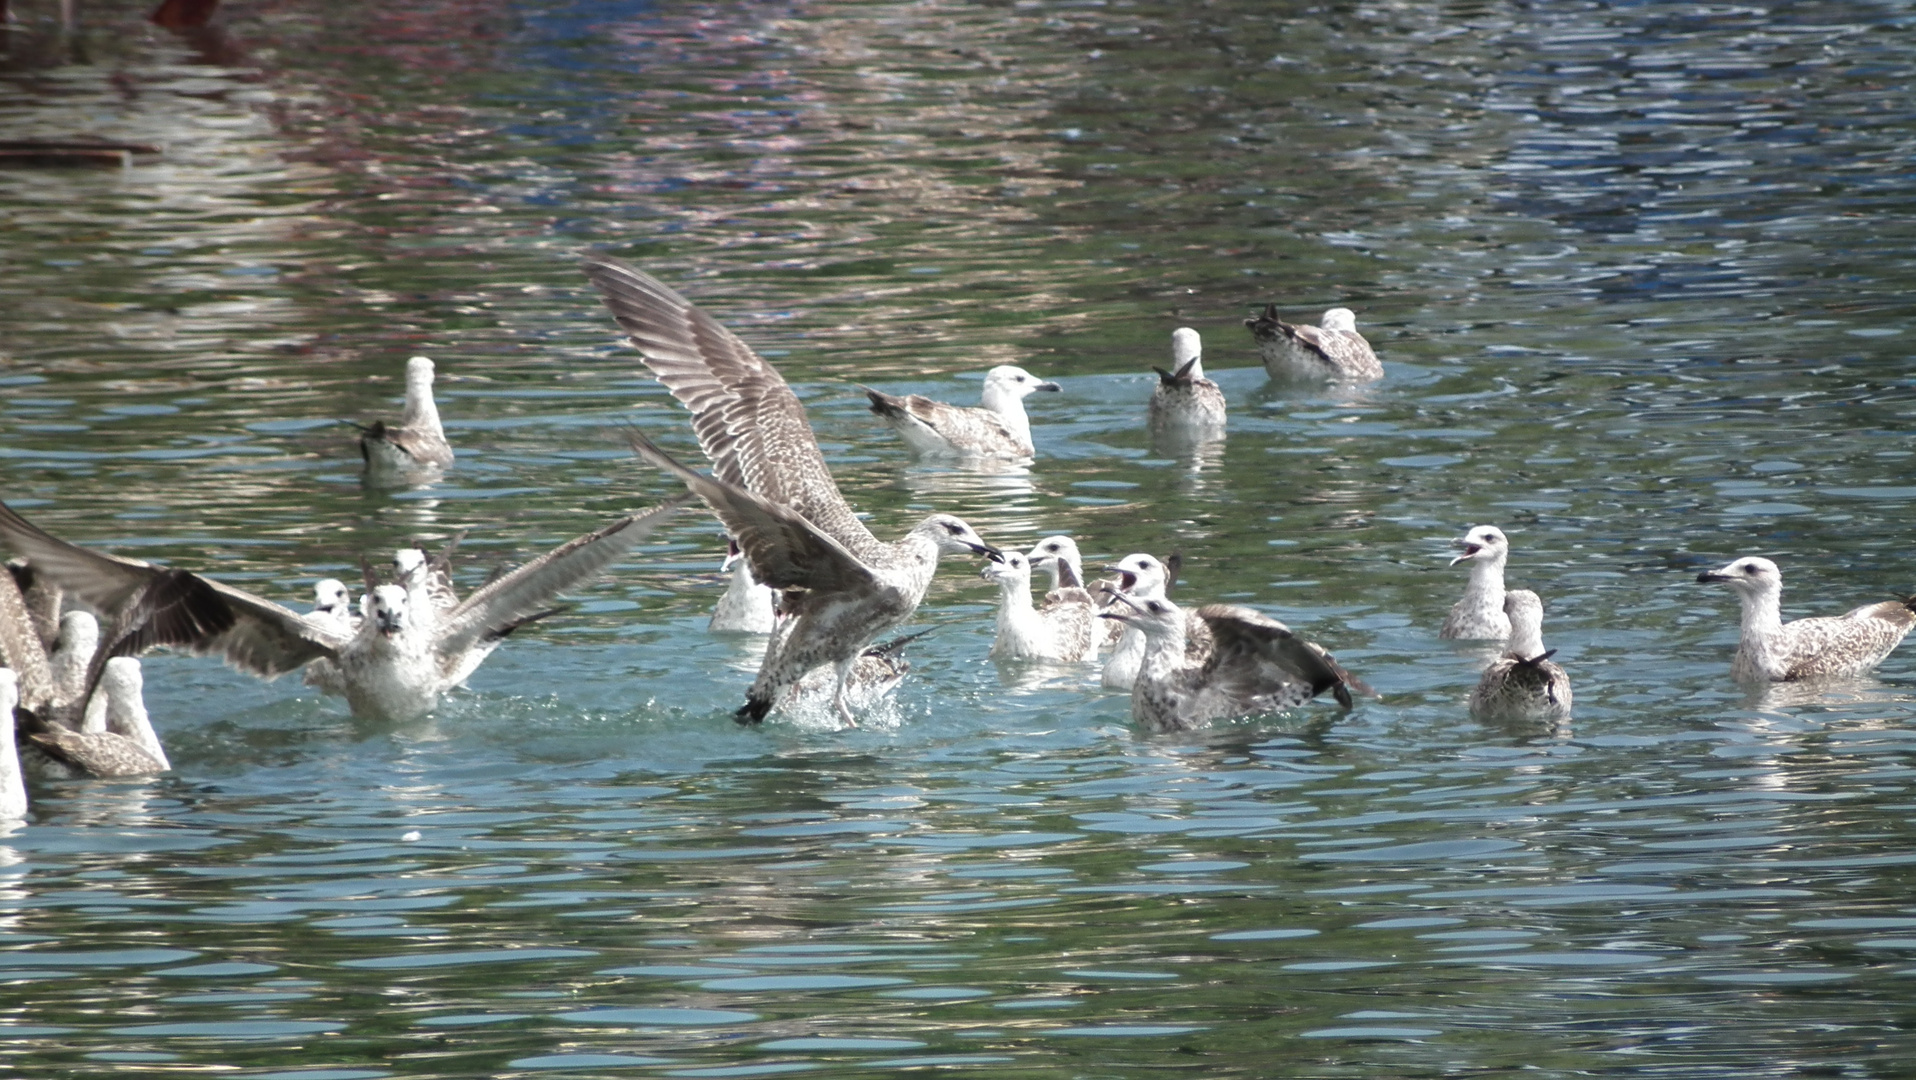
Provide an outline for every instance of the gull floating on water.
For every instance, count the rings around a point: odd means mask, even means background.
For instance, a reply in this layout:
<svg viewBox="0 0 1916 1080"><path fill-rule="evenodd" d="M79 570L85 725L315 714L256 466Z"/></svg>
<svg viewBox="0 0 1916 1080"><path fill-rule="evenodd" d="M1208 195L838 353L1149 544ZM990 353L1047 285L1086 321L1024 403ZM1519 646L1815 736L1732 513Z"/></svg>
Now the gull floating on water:
<svg viewBox="0 0 1916 1080"><path fill-rule="evenodd" d="M1470 576L1463 597L1452 607L1439 632L1439 638L1458 640L1501 640L1510 637L1511 621L1504 609L1504 571L1509 552L1508 540L1496 526L1474 526L1454 543L1463 550L1450 563L1471 562Z"/></svg>
<svg viewBox="0 0 1916 1080"><path fill-rule="evenodd" d="M1856 675L1870 671L1891 653L1916 623L1916 598L1860 606L1841 616L1804 618L1785 623L1780 618L1781 575L1776 563L1761 557L1740 557L1719 570L1700 573L1697 582L1729 584L1741 599L1741 638L1731 671L1738 680L1779 682L1818 677Z"/></svg>
<svg viewBox="0 0 1916 1080"><path fill-rule="evenodd" d="M103 655L135 655L153 646L172 645L198 655L217 654L239 669L269 679L322 659L334 664L336 681L320 688L346 697L354 715L401 720L424 714L517 627L550 611L543 606L556 594L592 578L630 550L683 501L683 497L570 541L479 589L428 628L408 614L408 590L395 584L374 587L358 631L345 634L335 619L310 617L205 576L82 548L49 535L0 502L0 537L68 592L111 619Z"/></svg>
<svg viewBox="0 0 1916 1080"><path fill-rule="evenodd" d="M18 684L16 673L10 668L0 667L0 821L25 819L28 809L28 796L16 745L16 728L15 709L18 699Z"/></svg>
<svg viewBox="0 0 1916 1080"><path fill-rule="evenodd" d="M1031 593L1031 565L1028 557L1012 550L1004 550L999 560L985 565L980 576L1001 586L1000 604L996 620L996 635L989 655L998 659L1073 662L1095 659L1097 649L1096 610L1088 592L1079 587L1061 595L1055 602L1048 600L1043 610L1033 608Z"/></svg>
<svg viewBox="0 0 1916 1080"><path fill-rule="evenodd" d="M760 634L770 634L773 630L777 620L776 593L770 588L760 584L753 578L749 560L743 558L743 552L736 540L728 537L728 552L720 567L721 572L731 570L727 588L716 605L708 627L708 631Z"/></svg>
<svg viewBox="0 0 1916 1080"><path fill-rule="evenodd" d="M1178 328L1172 334L1173 369L1154 368L1160 378L1149 405L1149 423L1153 433L1209 440L1222 436L1226 424L1226 400L1218 385L1203 375L1201 355L1202 347L1198 332L1189 328Z"/></svg>
<svg viewBox="0 0 1916 1080"><path fill-rule="evenodd" d="M1128 595L1135 600L1164 599L1175 580L1179 555L1173 554L1168 564L1146 553L1134 553L1109 566L1118 576L1116 582L1103 587L1104 615L1121 606L1118 593ZM1101 674L1101 685L1112 689L1129 690L1134 687L1145 656L1147 640L1143 630L1122 620L1111 619L1106 624L1119 632ZM1193 612L1185 611L1186 662L1199 663L1210 656L1213 642L1208 625Z"/></svg>
<svg viewBox="0 0 1916 1080"><path fill-rule="evenodd" d="M1064 595L1064 590L1071 589L1086 590L1082 557L1077 543L1069 536L1056 535L1039 540L1026 555L1033 571L1044 570L1051 576L1046 600ZM1090 599L1089 591L1085 591L1086 600Z"/></svg>
<svg viewBox="0 0 1916 1080"><path fill-rule="evenodd" d="M1353 381L1368 381L1383 378L1384 371L1367 340L1356 330L1354 313L1346 307L1331 308L1324 313L1318 327L1288 324L1278 318L1276 305L1269 305L1258 318L1244 320L1256 340L1265 369L1272 378Z"/></svg>
<svg viewBox="0 0 1916 1080"><path fill-rule="evenodd" d="M655 376L691 411L693 428L715 471L710 478L684 467L636 431L631 433L634 449L654 465L671 472L708 503L741 547L755 579L781 593L781 618L739 718L757 724L808 671L827 663L837 668L834 705L846 723L854 723L844 692L854 663L872 641L910 617L925 596L941 554L997 554L966 523L950 515L932 514L897 542L880 542L855 514L834 483L802 405L778 372L728 330L666 285L617 259L591 255L583 267Z"/></svg>
<svg viewBox="0 0 1916 1080"><path fill-rule="evenodd" d="M1216 721L1280 711L1302 705L1328 689L1346 710L1352 706L1351 690L1375 696L1373 690L1339 666L1327 650L1294 634L1287 626L1249 608L1216 604L1198 608L1194 614L1208 625L1216 644L1210 658L1196 664L1185 658L1185 612L1166 598L1139 600L1119 592L1117 608L1102 615L1141 629L1148 641L1144 663L1131 693L1134 720L1159 732L1197 729Z"/></svg>
<svg viewBox="0 0 1916 1080"><path fill-rule="evenodd" d="M414 356L407 361L404 411L399 425L389 425L380 419L361 427L360 449L367 471L377 474L444 468L454 461L454 453L444 434L432 391L434 376L434 362L425 356Z"/></svg>
<svg viewBox="0 0 1916 1080"><path fill-rule="evenodd" d="M1561 719L1569 716L1573 697L1568 675L1550 659L1556 650L1545 650L1541 633L1543 605L1536 593L1526 590L1512 590L1505 594L1504 607L1512 628L1506 652L1486 668L1471 695L1469 705L1471 715L1483 718L1527 719Z"/></svg>
<svg viewBox="0 0 1916 1080"><path fill-rule="evenodd" d="M911 449L920 456L1030 458L1035 452L1023 398L1036 391L1061 391L1059 384L1040 380L1018 366L999 365L986 373L982 395L982 408L957 407L917 395L899 397L866 387L871 410L897 431Z"/></svg>

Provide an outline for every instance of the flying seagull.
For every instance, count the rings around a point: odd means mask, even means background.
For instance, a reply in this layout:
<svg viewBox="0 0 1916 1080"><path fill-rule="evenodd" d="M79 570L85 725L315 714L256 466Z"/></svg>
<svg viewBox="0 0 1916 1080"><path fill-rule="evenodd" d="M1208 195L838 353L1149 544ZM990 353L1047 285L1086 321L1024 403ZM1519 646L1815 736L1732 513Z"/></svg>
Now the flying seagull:
<svg viewBox="0 0 1916 1080"><path fill-rule="evenodd" d="M997 554L966 523L950 515L932 514L897 542L880 542L857 516L834 483L802 405L778 372L735 335L662 282L615 258L587 256L582 267L652 372L690 412L694 431L715 472L709 477L684 467L636 430L630 433L634 449L649 462L675 475L708 504L739 543L755 580L780 592L781 619L739 718L757 724L810 669L829 663L836 667L835 707L846 723L854 723L845 695L850 670L867 645L911 616L925 595L941 554Z"/></svg>
<svg viewBox="0 0 1916 1080"><path fill-rule="evenodd" d="M927 457L967 457L1031 458L1035 451L1023 398L1036 391L1061 391L1056 382L1042 381L1020 367L1002 364L987 371L982 392L982 409L953 406L920 395L894 396L866 387L871 410L897 431L914 453Z"/></svg>
<svg viewBox="0 0 1916 1080"><path fill-rule="evenodd" d="M403 721L425 713L516 628L551 611L544 606L554 595L596 576L637 544L687 498L682 497L640 514L626 517L564 544L484 586L426 625L408 612L408 591L401 586L368 584L371 595L357 631L330 615L308 616L202 575L82 548L49 535L0 502L0 539L76 598L102 613L109 623L95 663L167 644L198 655L217 654L239 669L270 679L324 659L335 667L329 679L314 681L324 691L345 695L354 715Z"/></svg>

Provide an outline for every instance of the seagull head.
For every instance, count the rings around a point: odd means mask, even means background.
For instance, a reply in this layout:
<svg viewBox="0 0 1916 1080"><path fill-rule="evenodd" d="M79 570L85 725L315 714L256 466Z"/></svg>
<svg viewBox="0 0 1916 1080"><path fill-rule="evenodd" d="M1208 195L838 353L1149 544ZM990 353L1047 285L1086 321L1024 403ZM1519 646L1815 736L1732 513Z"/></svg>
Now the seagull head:
<svg viewBox="0 0 1916 1080"><path fill-rule="evenodd" d="M960 519L950 515L936 514L926 519L916 531L926 532L932 538L941 554L974 554L985 555L995 561L1001 558L999 550L983 541L971 527Z"/></svg>
<svg viewBox="0 0 1916 1080"><path fill-rule="evenodd" d="M1007 549L1001 552L995 560L989 561L982 567L979 577L1005 585L1023 588L1028 591L1030 586L1031 565L1026 556L1014 550Z"/></svg>
<svg viewBox="0 0 1916 1080"><path fill-rule="evenodd" d="M734 563L743 557L743 551L736 538L727 536L727 552L721 563L720 572L722 573L730 569Z"/></svg>
<svg viewBox="0 0 1916 1080"><path fill-rule="evenodd" d="M427 562L425 551L417 547L405 547L395 551L392 562L396 580L409 585L414 583L414 575L423 571Z"/></svg>
<svg viewBox="0 0 1916 1080"><path fill-rule="evenodd" d="M1776 564L1769 559L1758 557L1741 557L1719 569L1700 573L1696 580L1700 583L1720 583L1729 585L1740 594L1754 596L1773 591L1780 593L1782 585L1780 571Z"/></svg>
<svg viewBox="0 0 1916 1080"><path fill-rule="evenodd" d="M1174 603L1164 598L1140 598L1122 591L1112 591L1113 604L1098 617L1114 620L1139 629L1148 637L1154 638L1183 633L1183 612Z"/></svg>
<svg viewBox="0 0 1916 1080"><path fill-rule="evenodd" d="M407 628L408 601L406 590L396 585L380 585L370 593L370 616L380 634L389 637Z"/></svg>
<svg viewBox="0 0 1916 1080"><path fill-rule="evenodd" d="M1026 556L1034 568L1042 567L1055 568L1061 586L1083 586L1082 557L1074 540L1067 536L1059 535L1040 540Z"/></svg>
<svg viewBox="0 0 1916 1080"><path fill-rule="evenodd" d="M1062 389L1058 383L1041 380L1022 368L1012 365L1000 365L990 369L985 376L984 395L987 399L1001 395L1017 401L1034 392L1043 391L1057 392Z"/></svg>
<svg viewBox="0 0 1916 1080"><path fill-rule="evenodd" d="M106 663L101 678L101 686L108 691L108 699L131 703L139 700L143 690L143 674L139 660L129 656L110 658Z"/></svg>
<svg viewBox="0 0 1916 1080"><path fill-rule="evenodd" d="M1339 307L1326 310L1320 320L1320 327L1327 331L1356 333L1356 325L1354 313L1348 308Z"/></svg>
<svg viewBox="0 0 1916 1080"><path fill-rule="evenodd" d="M1505 593L1503 608L1512 626L1507 650L1525 660L1543 654L1542 637L1543 602L1535 592L1527 590L1510 590Z"/></svg>
<svg viewBox="0 0 1916 1080"><path fill-rule="evenodd" d="M1163 594L1169 576L1163 563L1148 553L1134 553L1107 567L1119 575L1118 587L1121 592L1141 597L1157 597Z"/></svg>
<svg viewBox="0 0 1916 1080"><path fill-rule="evenodd" d="M56 648L65 654L90 660L99 645L100 631L98 620L88 611L70 610L61 615L60 630Z"/></svg>
<svg viewBox="0 0 1916 1080"><path fill-rule="evenodd" d="M349 590L342 580L334 578L327 578L316 582L314 612L345 615L350 611L351 603Z"/></svg>
<svg viewBox="0 0 1916 1080"><path fill-rule="evenodd" d="M1487 563L1502 563L1509 553L1508 541L1504 534L1495 526L1482 525L1473 527L1462 537L1452 542L1461 549L1461 553L1450 561L1453 566L1468 560L1481 560Z"/></svg>

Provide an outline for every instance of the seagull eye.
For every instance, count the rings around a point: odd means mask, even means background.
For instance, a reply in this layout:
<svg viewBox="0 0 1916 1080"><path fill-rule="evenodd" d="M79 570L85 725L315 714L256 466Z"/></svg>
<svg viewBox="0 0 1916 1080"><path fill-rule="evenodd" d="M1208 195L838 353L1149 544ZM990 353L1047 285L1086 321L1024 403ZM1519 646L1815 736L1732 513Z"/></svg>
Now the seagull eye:
<svg viewBox="0 0 1916 1080"><path fill-rule="evenodd" d="M963 528L956 524L947 524L946 527L949 533L953 535L959 535L963 533Z"/></svg>
<svg viewBox="0 0 1916 1080"><path fill-rule="evenodd" d="M1758 572L1757 567L1753 564L1746 563L1742 568L1743 572L1747 575L1754 575Z"/></svg>

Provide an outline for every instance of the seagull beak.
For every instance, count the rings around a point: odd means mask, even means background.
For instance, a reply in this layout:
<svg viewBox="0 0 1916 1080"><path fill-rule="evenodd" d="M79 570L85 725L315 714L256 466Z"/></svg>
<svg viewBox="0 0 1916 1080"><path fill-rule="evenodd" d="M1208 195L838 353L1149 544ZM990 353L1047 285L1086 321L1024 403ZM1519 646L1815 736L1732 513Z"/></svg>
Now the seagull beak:
<svg viewBox="0 0 1916 1080"><path fill-rule="evenodd" d="M1043 382L1036 385L1034 391L1043 391L1058 392L1062 390L1061 386L1054 382Z"/></svg>
<svg viewBox="0 0 1916 1080"><path fill-rule="evenodd" d="M1116 612L1106 611L1098 613L1097 618L1107 619L1124 623L1128 625L1132 623L1133 615L1129 612Z"/></svg>
<svg viewBox="0 0 1916 1080"><path fill-rule="evenodd" d="M1449 565L1454 566L1461 562L1475 558L1484 549L1479 545L1460 540L1456 542L1463 547L1463 552L1451 560Z"/></svg>
<svg viewBox="0 0 1916 1080"><path fill-rule="evenodd" d="M986 556L994 563L999 563L1003 562L1001 551L991 545L980 543L967 543L974 553Z"/></svg>
<svg viewBox="0 0 1916 1080"><path fill-rule="evenodd" d="M1728 583L1734 580L1733 576L1719 571L1707 571L1699 574L1695 580L1699 583Z"/></svg>

